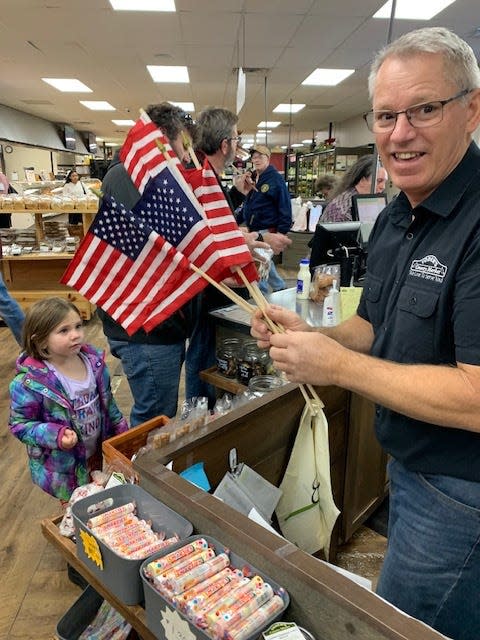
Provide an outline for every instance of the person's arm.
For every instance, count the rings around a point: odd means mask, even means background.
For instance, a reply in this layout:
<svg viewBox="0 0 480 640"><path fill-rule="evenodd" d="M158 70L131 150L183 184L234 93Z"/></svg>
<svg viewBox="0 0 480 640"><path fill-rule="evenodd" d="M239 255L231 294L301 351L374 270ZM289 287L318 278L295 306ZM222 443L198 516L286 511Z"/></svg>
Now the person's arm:
<svg viewBox="0 0 480 640"><path fill-rule="evenodd" d="M282 233L273 233L266 231L262 231L261 234L264 240L270 247L276 255L280 254L285 248L292 244L292 239L286 235Z"/></svg>
<svg viewBox="0 0 480 640"><path fill-rule="evenodd" d="M10 385L10 409L9 428L12 434L20 440L24 445L37 446L52 449L58 449L60 444L58 439L62 437L67 425L58 423L45 422L43 418L43 410L42 397L35 392L29 391L23 384L21 379L15 378Z"/></svg>
<svg viewBox="0 0 480 640"><path fill-rule="evenodd" d="M373 338L373 332L369 323L357 315L334 328L323 328L316 331L293 313L271 306L267 314L276 322L282 321L288 333L271 335L257 313L252 322L252 335L258 338L263 346L271 345L270 354L276 367L287 374L287 378L292 381L320 385L335 385L351 390L383 406L412 418L451 428L459 428L480 432L480 366L457 363L456 367L438 365L400 364L367 355Z"/></svg>

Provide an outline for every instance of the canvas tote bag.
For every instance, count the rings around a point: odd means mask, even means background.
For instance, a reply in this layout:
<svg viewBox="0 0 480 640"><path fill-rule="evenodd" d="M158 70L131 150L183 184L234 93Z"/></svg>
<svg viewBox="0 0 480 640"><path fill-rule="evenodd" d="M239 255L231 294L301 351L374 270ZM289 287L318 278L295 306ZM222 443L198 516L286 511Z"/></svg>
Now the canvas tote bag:
<svg viewBox="0 0 480 640"><path fill-rule="evenodd" d="M282 495L275 511L282 534L301 549L310 554L322 549L328 559L331 534L335 523L340 512L334 503L331 486L329 447L328 440L328 425L322 406L313 401L313 410L306 405L301 418L300 424L288 465L280 486Z"/></svg>

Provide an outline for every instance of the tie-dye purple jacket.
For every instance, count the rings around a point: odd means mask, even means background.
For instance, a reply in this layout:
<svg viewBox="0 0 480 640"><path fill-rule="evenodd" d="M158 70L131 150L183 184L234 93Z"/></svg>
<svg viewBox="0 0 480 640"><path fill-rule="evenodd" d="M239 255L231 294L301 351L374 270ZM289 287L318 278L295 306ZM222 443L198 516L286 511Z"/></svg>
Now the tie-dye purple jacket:
<svg viewBox="0 0 480 640"><path fill-rule="evenodd" d="M85 447L80 434L73 421L72 405L62 385L57 377L44 363L22 353L17 360L17 373L10 385L11 406L9 427L13 435L26 445L29 459L29 466L33 482L52 495L67 501L75 488L88 482L88 476ZM101 417L101 435L98 443L112 436L125 431L129 428L112 395L109 372L104 359L104 353L89 345L83 345L81 351L88 358L93 370L99 393ZM72 450L61 450L58 443L66 428L74 429L78 437L78 443Z"/></svg>

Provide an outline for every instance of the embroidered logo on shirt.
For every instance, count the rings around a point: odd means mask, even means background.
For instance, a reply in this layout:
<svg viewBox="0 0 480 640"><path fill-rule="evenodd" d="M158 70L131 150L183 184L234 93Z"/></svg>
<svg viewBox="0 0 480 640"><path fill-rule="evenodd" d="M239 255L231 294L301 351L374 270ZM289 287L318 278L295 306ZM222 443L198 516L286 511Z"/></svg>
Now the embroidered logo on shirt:
<svg viewBox="0 0 480 640"><path fill-rule="evenodd" d="M269 189L269 185L266 183L262 185L260 189L262 193L266 193Z"/></svg>
<svg viewBox="0 0 480 640"><path fill-rule="evenodd" d="M412 261L409 273L410 276L422 278L427 280L431 280L440 283L442 283L446 275L448 267L444 265L433 255L428 255L421 259Z"/></svg>

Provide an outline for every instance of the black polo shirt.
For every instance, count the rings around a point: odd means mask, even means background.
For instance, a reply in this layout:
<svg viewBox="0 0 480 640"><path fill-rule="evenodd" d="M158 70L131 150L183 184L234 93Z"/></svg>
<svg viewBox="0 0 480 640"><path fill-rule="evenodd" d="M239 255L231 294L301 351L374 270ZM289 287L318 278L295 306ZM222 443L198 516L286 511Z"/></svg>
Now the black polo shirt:
<svg viewBox="0 0 480 640"><path fill-rule="evenodd" d="M379 218L370 237L366 277L358 314L372 324L375 336L371 352L373 356L401 363L455 365L459 362L480 366L480 150L473 142L459 165L428 198L413 210L403 192L390 203ZM379 441L388 452L412 471L447 475L480 481L480 433L442 427L413 419L379 406L377 410L376 428Z"/></svg>

